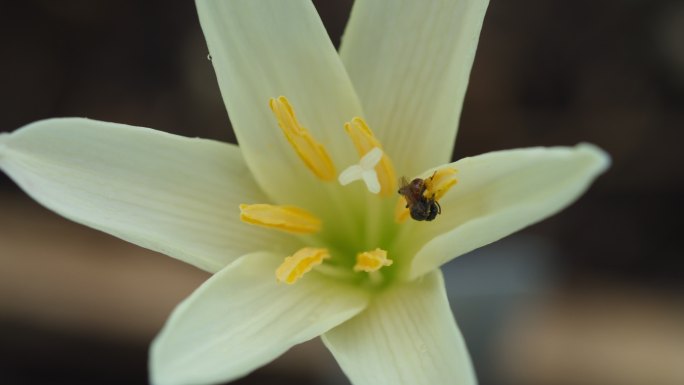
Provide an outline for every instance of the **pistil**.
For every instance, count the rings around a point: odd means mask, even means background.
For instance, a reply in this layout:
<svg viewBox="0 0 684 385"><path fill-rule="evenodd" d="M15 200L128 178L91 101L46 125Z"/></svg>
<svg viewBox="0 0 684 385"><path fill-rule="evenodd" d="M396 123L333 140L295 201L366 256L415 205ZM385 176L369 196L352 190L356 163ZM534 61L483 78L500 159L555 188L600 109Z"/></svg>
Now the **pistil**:
<svg viewBox="0 0 684 385"><path fill-rule="evenodd" d="M378 175L376 171L376 166L380 161L383 156L383 152L379 148L375 147L361 158L358 164L352 165L350 166L341 173L338 178L339 183L343 186L357 180L363 180L371 193L376 194L381 191L381 185L378 179Z"/></svg>

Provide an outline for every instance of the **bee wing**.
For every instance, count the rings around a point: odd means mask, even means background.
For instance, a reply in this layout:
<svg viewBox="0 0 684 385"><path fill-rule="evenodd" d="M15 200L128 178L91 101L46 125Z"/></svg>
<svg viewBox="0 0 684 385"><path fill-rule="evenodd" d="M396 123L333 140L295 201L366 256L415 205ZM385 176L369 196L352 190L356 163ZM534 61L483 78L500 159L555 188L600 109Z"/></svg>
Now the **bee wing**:
<svg viewBox="0 0 684 385"><path fill-rule="evenodd" d="M402 176L399 181L400 187L398 193L404 197L407 203L407 207L411 206L417 202L416 198L412 192L411 193L410 183L406 177Z"/></svg>

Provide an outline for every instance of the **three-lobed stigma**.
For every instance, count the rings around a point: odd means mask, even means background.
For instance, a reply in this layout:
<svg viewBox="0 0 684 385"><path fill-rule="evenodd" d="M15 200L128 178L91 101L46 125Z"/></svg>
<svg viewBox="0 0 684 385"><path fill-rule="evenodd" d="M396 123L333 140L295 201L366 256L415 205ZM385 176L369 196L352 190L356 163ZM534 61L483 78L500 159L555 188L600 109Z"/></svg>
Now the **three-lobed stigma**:
<svg viewBox="0 0 684 385"><path fill-rule="evenodd" d="M344 186L356 180L363 180L370 193L377 194L381 191L382 187L380 183L376 169L376 166L384 156L382 151L377 147L375 147L364 155L360 160L358 164L352 165L343 171L338 177L339 183Z"/></svg>

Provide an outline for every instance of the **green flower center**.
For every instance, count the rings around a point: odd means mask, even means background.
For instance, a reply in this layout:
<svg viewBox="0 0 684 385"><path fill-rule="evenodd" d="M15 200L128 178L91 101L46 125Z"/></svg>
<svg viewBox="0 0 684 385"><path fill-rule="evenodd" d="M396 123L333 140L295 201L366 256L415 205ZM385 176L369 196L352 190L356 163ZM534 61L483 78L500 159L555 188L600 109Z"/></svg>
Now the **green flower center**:
<svg viewBox="0 0 684 385"><path fill-rule="evenodd" d="M260 203L240 205L240 219L245 223L266 227L299 235L309 244L286 257L275 273L277 281L292 285L312 269L329 276L372 288L382 288L397 278L400 264L407 258L394 244L402 235L402 224L411 216L415 220L433 220L441 210L437 202L456 182L454 169L439 170L425 180L417 178L408 183L404 178L401 188L397 191L397 179L391 159L382 150L382 146L363 119L356 117L344 126L360 157L359 163L344 170L337 179L342 186L361 179L369 190L362 218L356 218L354 233L359 235L350 240L348 234L339 231L336 223L325 223L313 213L295 206L279 206ZM270 100L269 105L279 125L288 141L305 166L320 180L329 182L335 179L336 169L324 145L315 140L308 130L298 122L293 108L284 95ZM400 195L395 205L391 199L398 191Z"/></svg>

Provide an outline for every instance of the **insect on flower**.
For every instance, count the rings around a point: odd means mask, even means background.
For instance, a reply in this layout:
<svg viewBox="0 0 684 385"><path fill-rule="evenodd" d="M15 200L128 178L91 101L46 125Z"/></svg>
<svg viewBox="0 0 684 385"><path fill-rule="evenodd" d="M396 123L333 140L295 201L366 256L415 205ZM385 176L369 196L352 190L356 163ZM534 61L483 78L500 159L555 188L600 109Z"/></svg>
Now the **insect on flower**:
<svg viewBox="0 0 684 385"><path fill-rule="evenodd" d="M438 214L441 214L441 207L435 198L435 193L428 190L426 184L426 180L419 178L415 178L409 183L405 177L401 177L401 186L397 192L404 197L406 201L406 208L410 209L410 214L413 219L417 221L431 221L435 219ZM427 181L431 182L435 175L434 173Z"/></svg>

